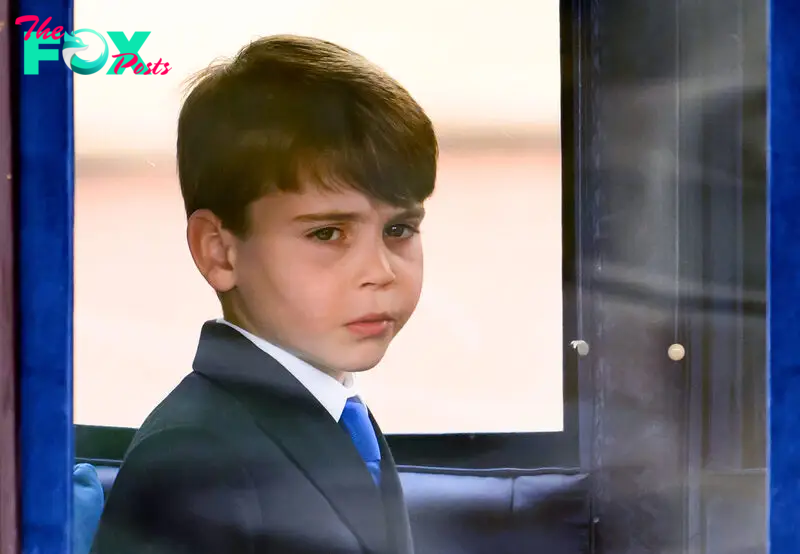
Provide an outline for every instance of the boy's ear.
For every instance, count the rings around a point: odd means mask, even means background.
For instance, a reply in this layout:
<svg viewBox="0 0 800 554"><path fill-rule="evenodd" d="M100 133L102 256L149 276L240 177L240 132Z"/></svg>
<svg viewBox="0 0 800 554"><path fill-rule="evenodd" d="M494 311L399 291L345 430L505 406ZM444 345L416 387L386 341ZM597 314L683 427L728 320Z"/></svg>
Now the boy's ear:
<svg viewBox="0 0 800 554"><path fill-rule="evenodd" d="M197 210L189 216L187 224L187 240L192 257L197 268L209 284L219 293L227 292L235 287L235 238L232 233L224 228L220 219L209 210Z"/></svg>

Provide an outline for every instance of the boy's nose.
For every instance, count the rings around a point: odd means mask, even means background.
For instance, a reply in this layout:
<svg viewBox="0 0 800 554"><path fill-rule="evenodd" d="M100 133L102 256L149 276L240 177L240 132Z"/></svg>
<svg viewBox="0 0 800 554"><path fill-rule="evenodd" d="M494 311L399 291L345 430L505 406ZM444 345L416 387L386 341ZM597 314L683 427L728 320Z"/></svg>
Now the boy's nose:
<svg viewBox="0 0 800 554"><path fill-rule="evenodd" d="M366 252L363 260L361 280L361 286L367 286L382 287L391 284L396 278L391 262L391 255L385 245L379 245L379 246L371 248Z"/></svg>

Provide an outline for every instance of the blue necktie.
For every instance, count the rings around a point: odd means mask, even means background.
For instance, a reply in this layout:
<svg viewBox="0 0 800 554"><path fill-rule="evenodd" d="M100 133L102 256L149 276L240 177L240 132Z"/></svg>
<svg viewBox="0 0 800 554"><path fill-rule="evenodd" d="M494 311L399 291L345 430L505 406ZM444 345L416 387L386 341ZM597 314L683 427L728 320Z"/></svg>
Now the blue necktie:
<svg viewBox="0 0 800 554"><path fill-rule="evenodd" d="M380 464L381 459L380 450L376 434L370 420L366 406L356 397L352 397L347 400L341 418L341 423L349 434L356 448L366 465L376 484L379 484L381 475Z"/></svg>

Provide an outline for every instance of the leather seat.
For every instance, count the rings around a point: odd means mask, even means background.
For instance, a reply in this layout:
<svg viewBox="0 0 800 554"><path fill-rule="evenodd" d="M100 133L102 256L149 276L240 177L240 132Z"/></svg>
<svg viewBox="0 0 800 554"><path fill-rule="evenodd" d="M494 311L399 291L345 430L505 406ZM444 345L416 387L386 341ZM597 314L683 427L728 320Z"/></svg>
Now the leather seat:
<svg viewBox="0 0 800 554"><path fill-rule="evenodd" d="M588 475L566 470L454 470L411 467L399 467L414 537L416 554L582 554L590 551L590 525ZM110 491L117 473L117 467L97 466L97 472L106 494Z"/></svg>

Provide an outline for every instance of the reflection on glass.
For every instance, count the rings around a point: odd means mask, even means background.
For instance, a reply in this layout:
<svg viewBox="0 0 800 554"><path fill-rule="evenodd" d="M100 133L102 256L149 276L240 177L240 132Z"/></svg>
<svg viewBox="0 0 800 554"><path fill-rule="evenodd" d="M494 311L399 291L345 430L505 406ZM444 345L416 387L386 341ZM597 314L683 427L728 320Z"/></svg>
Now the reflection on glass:
<svg viewBox="0 0 800 554"><path fill-rule="evenodd" d="M358 380L387 433L558 431L562 425L561 200L559 37L558 4L508 0L471 6L471 10L414 1L395 12L362 0L306 1L282 4L227 3L228 16L194 11L152 0L140 1L134 11L96 0L76 1L76 27L151 32L139 51L146 61L168 60L172 69L167 75L78 76L75 80L77 174L75 246L75 423L135 427L190 369L202 321L221 316L218 301L194 267L185 244L185 219L174 163L175 126L184 79L220 56L230 56L250 38L277 33L305 34L332 40L362 53L403 83L433 118L442 145L437 190L429 202L423 232L426 251L425 285L418 310L380 365ZM410 14L426 12L424 20Z"/></svg>

